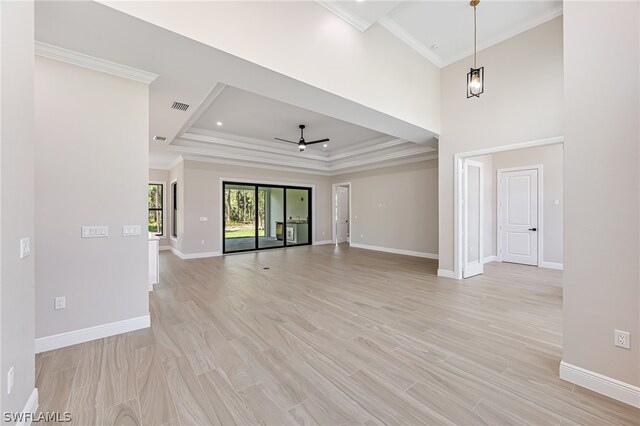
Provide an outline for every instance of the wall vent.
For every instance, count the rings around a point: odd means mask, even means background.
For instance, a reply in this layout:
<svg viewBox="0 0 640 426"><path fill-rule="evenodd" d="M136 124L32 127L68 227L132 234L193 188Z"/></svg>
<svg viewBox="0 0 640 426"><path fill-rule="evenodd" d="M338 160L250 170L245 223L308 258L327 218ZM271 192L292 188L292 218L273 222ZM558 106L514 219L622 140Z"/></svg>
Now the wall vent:
<svg viewBox="0 0 640 426"><path fill-rule="evenodd" d="M166 137L158 136L154 136L153 140L159 142L164 142L168 139Z"/></svg>
<svg viewBox="0 0 640 426"><path fill-rule="evenodd" d="M183 111L186 111L189 107L189 105L187 104L182 103L178 102L174 102L171 108Z"/></svg>

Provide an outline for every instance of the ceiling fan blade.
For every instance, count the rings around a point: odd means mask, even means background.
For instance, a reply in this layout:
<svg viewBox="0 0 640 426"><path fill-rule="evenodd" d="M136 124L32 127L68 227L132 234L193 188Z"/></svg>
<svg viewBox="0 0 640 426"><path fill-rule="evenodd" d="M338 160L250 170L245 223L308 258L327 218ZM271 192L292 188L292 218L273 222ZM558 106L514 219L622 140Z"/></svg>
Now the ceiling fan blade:
<svg viewBox="0 0 640 426"><path fill-rule="evenodd" d="M314 141L306 142L307 145L321 143L330 141L329 137L324 139Z"/></svg>
<svg viewBox="0 0 640 426"><path fill-rule="evenodd" d="M292 141L279 138L274 138L274 139L282 141L292 143L297 144L300 142L296 142Z"/></svg>

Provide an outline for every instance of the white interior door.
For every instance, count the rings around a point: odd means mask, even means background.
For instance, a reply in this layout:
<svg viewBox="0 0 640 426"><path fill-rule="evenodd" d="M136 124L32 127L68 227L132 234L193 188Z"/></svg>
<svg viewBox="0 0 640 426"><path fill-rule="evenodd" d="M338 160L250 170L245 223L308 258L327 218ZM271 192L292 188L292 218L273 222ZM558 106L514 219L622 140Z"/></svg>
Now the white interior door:
<svg viewBox="0 0 640 426"><path fill-rule="evenodd" d="M337 187L336 194L336 232L337 242L339 243L348 241L349 237L349 187Z"/></svg>
<svg viewBox="0 0 640 426"><path fill-rule="evenodd" d="M538 266L538 169L528 169L527 170L507 171L500 173L500 210L501 214L500 225L501 261Z"/></svg>
<svg viewBox="0 0 640 426"><path fill-rule="evenodd" d="M483 272L482 243L483 236L482 233L482 214L483 164L469 160L464 160L463 187L463 251L464 249L463 277L466 278L484 273Z"/></svg>

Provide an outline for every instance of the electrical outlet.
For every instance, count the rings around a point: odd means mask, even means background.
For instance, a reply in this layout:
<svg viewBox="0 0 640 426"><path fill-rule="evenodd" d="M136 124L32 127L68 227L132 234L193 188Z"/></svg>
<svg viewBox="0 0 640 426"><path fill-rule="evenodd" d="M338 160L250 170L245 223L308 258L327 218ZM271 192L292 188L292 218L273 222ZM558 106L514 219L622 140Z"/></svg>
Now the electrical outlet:
<svg viewBox="0 0 640 426"><path fill-rule="evenodd" d="M12 391L14 386L14 368L13 366L9 369L7 377L7 394L11 394Z"/></svg>
<svg viewBox="0 0 640 426"><path fill-rule="evenodd" d="M201 245L204 245L205 244L205 240L201 240Z"/></svg>
<svg viewBox="0 0 640 426"><path fill-rule="evenodd" d="M65 309L66 307L66 297L62 296L63 297L57 297L55 298L54 309L57 310Z"/></svg>
<svg viewBox="0 0 640 426"><path fill-rule="evenodd" d="M615 346L621 347L626 349L630 349L630 333L625 331L617 330L615 330L614 333L615 340L614 341Z"/></svg>

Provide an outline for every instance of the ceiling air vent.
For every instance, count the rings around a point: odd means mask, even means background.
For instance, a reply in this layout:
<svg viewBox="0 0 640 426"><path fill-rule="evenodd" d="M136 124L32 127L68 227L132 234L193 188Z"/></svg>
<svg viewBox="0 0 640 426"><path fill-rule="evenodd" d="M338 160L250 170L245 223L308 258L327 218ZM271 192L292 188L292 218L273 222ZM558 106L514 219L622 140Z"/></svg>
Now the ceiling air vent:
<svg viewBox="0 0 640 426"><path fill-rule="evenodd" d="M171 108L183 111L186 111L189 107L189 105L187 104L182 103L178 102L174 102Z"/></svg>
<svg viewBox="0 0 640 426"><path fill-rule="evenodd" d="M166 137L158 136L154 136L153 140L159 142L164 142L168 139Z"/></svg>

